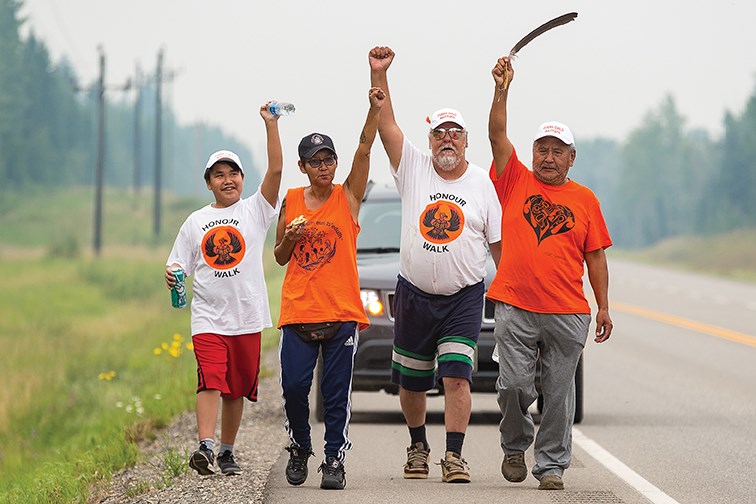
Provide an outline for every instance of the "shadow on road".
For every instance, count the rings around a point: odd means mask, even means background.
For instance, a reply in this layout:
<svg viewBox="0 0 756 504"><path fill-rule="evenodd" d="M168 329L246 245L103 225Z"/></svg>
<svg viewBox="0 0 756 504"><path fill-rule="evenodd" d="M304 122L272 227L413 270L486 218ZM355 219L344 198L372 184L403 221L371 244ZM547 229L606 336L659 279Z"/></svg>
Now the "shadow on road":
<svg viewBox="0 0 756 504"><path fill-rule="evenodd" d="M395 423L404 425L405 421L401 411L352 411L351 423L366 423L391 424ZM501 413L493 411L484 411L480 412L472 412L470 420L470 424L498 424L501 419ZM444 420L443 413L434 411L427 413L426 420L426 424L443 424ZM540 415L533 415L535 423L539 423L540 419Z"/></svg>

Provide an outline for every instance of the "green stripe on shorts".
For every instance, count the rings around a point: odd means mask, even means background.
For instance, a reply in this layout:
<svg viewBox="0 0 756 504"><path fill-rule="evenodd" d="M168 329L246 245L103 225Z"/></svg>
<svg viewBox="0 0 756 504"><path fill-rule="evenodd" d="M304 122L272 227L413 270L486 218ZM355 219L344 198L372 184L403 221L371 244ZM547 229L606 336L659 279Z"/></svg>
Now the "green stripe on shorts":
<svg viewBox="0 0 756 504"><path fill-rule="evenodd" d="M393 345L393 351L397 354L413 359L423 361L432 361L435 359L435 355L423 355L411 352L403 349Z"/></svg>
<svg viewBox="0 0 756 504"><path fill-rule="evenodd" d="M472 359L466 355L454 354L446 354L438 357L438 362L462 362L467 364L471 366L473 365Z"/></svg>

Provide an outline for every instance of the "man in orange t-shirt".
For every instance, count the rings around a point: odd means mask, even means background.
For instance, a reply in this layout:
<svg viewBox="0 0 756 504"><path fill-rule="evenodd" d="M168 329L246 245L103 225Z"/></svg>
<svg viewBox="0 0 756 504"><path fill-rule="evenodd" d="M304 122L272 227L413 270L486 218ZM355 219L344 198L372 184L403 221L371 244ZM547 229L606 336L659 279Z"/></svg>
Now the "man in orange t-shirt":
<svg viewBox="0 0 756 504"><path fill-rule="evenodd" d="M531 172L521 163L507 134L507 82L511 84L514 74L509 57L499 58L492 72L496 86L489 119L489 135L494 159L490 175L502 205L502 250L497 274L486 295L495 302L496 337L500 371L497 387L498 401L503 417L500 424L501 444L504 454L501 470L507 481L522 482L528 475L523 453L535 441L535 462L532 472L542 490L563 490L562 474L570 464L572 443L571 430L575 408L574 375L587 338L591 312L583 291L583 276L585 263L597 305L595 342L602 343L610 337L613 326L608 309L608 268L604 250L612 244L597 198L590 190L566 177L577 156L572 132L562 123L548 122L541 125L534 139ZM538 398L534 383L536 360L541 355L541 380L544 402L538 435L534 437L534 422L527 408Z"/></svg>
<svg viewBox="0 0 756 504"><path fill-rule="evenodd" d="M291 485L302 485L308 477L307 460L313 453L312 448L308 398L318 354L322 352L324 374L320 377L323 396L325 436L324 460L319 469L322 474L320 488L342 490L346 484L344 465L345 451L352 447L347 435L350 415L350 399L353 365L359 342L359 331L370 324L361 301L356 259L356 242L359 231L358 213L368 180L371 147L377 133L378 123L385 96L381 89L374 87L369 90L370 107L350 171L343 185L332 183L339 161L331 138L324 134L313 133L304 137L298 147L300 171L308 177L309 186L290 189L283 201L278 223L274 253L279 265L288 264L282 288L280 316L281 339L279 352L286 427L291 443L288 449L290 456L285 472L287 480Z"/></svg>

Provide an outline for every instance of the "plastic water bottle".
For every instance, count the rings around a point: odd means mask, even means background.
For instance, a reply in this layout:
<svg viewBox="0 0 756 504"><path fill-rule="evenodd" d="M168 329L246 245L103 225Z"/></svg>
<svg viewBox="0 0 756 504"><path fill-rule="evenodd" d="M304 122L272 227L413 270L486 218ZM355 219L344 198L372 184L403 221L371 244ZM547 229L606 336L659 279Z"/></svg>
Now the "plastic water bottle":
<svg viewBox="0 0 756 504"><path fill-rule="evenodd" d="M292 103L282 102L271 102L269 105L269 110L273 115L280 116L286 116L291 115L295 113L295 107Z"/></svg>

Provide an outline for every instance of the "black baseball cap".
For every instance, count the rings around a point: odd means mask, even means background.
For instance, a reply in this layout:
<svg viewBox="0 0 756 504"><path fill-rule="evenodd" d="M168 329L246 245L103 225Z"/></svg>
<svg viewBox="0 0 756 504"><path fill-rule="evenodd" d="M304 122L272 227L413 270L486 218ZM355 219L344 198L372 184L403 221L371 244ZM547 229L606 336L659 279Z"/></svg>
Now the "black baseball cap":
<svg viewBox="0 0 756 504"><path fill-rule="evenodd" d="M323 149L327 149L336 154L332 139L327 135L319 133L313 133L304 137L300 142L298 148L298 152L300 159L308 159L310 158L319 151Z"/></svg>

